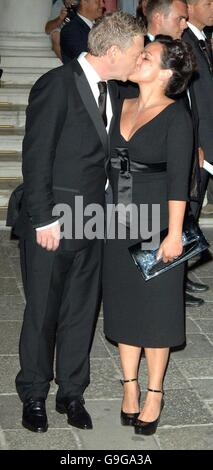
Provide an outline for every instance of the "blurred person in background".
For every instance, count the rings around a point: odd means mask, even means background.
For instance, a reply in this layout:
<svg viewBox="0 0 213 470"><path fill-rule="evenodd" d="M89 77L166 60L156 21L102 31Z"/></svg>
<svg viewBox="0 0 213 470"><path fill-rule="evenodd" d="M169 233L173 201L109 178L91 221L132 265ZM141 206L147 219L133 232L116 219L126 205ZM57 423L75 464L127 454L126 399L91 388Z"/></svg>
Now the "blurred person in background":
<svg viewBox="0 0 213 470"><path fill-rule="evenodd" d="M95 21L103 15L104 11L104 0L79 0L77 6L77 13L70 23L68 23L63 27L61 31L60 40L62 60L64 64L68 62L72 59L76 58L81 54L79 53L88 51L88 36L91 29Z"/></svg>
<svg viewBox="0 0 213 470"><path fill-rule="evenodd" d="M146 7L148 0L139 0L138 5L136 11L136 17L137 19L142 21L145 26L147 26L146 11Z"/></svg>
<svg viewBox="0 0 213 470"><path fill-rule="evenodd" d="M76 2L73 0L56 0L52 6L50 17L48 21L45 26L45 32L50 35L51 40L52 44L52 49L55 53L57 57L61 60L60 37L60 32L65 20L68 16L73 17L75 16L75 11L73 6ZM67 9L72 9L71 12Z"/></svg>

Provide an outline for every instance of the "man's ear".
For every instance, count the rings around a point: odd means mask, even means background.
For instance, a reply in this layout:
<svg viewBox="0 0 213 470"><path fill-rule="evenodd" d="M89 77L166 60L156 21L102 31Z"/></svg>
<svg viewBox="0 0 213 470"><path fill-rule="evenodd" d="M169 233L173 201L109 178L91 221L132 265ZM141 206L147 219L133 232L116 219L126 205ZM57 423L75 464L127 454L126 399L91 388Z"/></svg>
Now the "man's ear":
<svg viewBox="0 0 213 470"><path fill-rule="evenodd" d="M119 49L117 45L115 45L111 46L107 51L107 54L108 58L112 64L113 63L114 63L119 52Z"/></svg>
<svg viewBox="0 0 213 470"><path fill-rule="evenodd" d="M152 20L153 23L158 26L161 27L162 21L162 14L160 12L156 11L153 15Z"/></svg>

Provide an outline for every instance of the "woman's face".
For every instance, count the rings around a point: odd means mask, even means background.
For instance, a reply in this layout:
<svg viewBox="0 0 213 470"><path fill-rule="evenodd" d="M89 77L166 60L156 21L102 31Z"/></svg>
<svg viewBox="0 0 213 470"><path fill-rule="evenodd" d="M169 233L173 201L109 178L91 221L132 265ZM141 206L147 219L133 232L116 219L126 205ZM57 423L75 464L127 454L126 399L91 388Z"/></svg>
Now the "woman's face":
<svg viewBox="0 0 213 470"><path fill-rule="evenodd" d="M133 82L137 83L144 82L153 82L159 77L162 70L161 67L161 55L163 50L163 46L158 42L154 42L147 45L142 53L142 58L141 65L138 65L136 71L128 78Z"/></svg>

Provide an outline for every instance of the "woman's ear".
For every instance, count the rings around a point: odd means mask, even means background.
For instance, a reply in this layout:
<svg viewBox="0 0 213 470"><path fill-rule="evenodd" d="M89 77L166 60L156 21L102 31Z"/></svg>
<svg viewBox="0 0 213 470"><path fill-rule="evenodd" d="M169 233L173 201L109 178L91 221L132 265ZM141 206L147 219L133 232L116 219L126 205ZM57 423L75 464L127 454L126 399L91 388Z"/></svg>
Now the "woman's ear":
<svg viewBox="0 0 213 470"><path fill-rule="evenodd" d="M161 69L160 72L159 79L163 82L168 82L171 77L172 77L173 73L174 72L170 69Z"/></svg>

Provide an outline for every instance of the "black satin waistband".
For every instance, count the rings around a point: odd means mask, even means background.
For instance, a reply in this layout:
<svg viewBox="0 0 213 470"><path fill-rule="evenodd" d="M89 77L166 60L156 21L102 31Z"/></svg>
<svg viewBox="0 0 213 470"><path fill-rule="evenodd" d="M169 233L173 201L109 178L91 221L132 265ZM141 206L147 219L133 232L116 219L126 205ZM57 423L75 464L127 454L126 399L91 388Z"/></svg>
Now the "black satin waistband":
<svg viewBox="0 0 213 470"><path fill-rule="evenodd" d="M147 164L143 164L139 162L132 160L127 159L120 156L116 157L112 157L111 160L111 164L112 168L120 170L122 173L129 172L135 172L150 173L165 172L167 168L167 166L166 162L153 163Z"/></svg>
<svg viewBox="0 0 213 470"><path fill-rule="evenodd" d="M118 186L117 193L118 203L123 205L125 207L129 206L132 202L133 186L133 172L144 173L153 173L166 172L167 167L166 162L143 164L134 160L130 158L127 148L119 147L115 149L117 156L111 158L111 168L119 170L118 182ZM119 219L120 223L123 223L128 226L131 224L131 216L128 212L120 211L119 215Z"/></svg>

